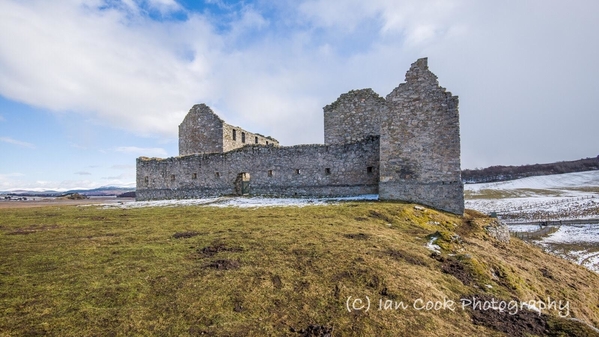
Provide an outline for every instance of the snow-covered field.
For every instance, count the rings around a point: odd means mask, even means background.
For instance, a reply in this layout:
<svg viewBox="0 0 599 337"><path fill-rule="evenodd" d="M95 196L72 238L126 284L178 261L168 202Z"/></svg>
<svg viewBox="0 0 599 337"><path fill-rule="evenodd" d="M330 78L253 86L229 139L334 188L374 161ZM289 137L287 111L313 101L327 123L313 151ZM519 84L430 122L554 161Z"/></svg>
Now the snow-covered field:
<svg viewBox="0 0 599 337"><path fill-rule="evenodd" d="M599 225L595 224L588 224L584 225L573 225L561 226L558 231L546 237L533 241L543 247L546 251L562 257L584 266L591 270L599 273Z"/></svg>
<svg viewBox="0 0 599 337"><path fill-rule="evenodd" d="M466 208L473 209L486 213L497 212L506 223L515 222L580 219L594 219L599 218L599 171L582 172L554 175L531 177L510 181L493 183L473 184L465 185ZM599 272L599 224L584 224L580 225L563 225L556 231L546 236L535 239L531 241L549 252L584 266L593 271ZM511 232L535 232L541 228L537 225L509 225Z"/></svg>
<svg viewBox="0 0 599 337"><path fill-rule="evenodd" d="M495 190L539 189L545 189L554 190L559 192L570 193L572 189L576 189L580 187L599 187L599 171L586 171L571 173L530 177L508 181L490 183L472 184L466 184L466 190L474 192L479 192L486 189Z"/></svg>
<svg viewBox="0 0 599 337"><path fill-rule="evenodd" d="M554 175L531 177L510 181L493 183L471 184L465 184L466 208L477 210L484 213L498 212L506 222L517 222L551 220L580 219L599 218L599 171L582 172Z"/></svg>
<svg viewBox="0 0 599 337"><path fill-rule="evenodd" d="M360 195L362 196L331 198L274 198L252 197L225 197L198 199L168 200L148 201L133 201L96 205L82 205L85 206L99 206L105 208L124 208L165 207L174 207L195 205L217 207L234 207L247 208L262 207L285 206L290 206L301 207L311 205L322 205L334 203L342 201L371 200L378 200L378 195Z"/></svg>

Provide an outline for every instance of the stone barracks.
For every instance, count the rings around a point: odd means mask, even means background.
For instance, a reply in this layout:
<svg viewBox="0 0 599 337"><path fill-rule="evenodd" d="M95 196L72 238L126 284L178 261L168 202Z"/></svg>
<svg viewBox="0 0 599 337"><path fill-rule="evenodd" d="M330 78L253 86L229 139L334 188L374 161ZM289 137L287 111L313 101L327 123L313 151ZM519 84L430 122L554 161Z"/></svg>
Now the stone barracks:
<svg viewBox="0 0 599 337"><path fill-rule="evenodd" d="M464 214L463 185L461 181L458 98L439 86L436 76L428 69L427 57L414 62L406 74L405 80L384 99L370 89L354 90L341 95L335 102L324 107L324 145L279 146L278 140L227 124L207 106L203 104L193 106L179 127L179 156L165 159L141 157L137 159L137 200L179 199L229 195L251 195L285 197L327 197L378 194L380 200L397 200L418 203L457 214Z"/></svg>

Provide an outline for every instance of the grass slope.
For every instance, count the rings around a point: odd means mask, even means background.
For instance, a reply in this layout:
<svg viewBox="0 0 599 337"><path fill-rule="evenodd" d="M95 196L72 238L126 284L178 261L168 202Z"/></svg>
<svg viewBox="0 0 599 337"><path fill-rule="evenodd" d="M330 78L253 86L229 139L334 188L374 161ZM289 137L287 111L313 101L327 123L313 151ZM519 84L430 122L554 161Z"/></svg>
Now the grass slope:
<svg viewBox="0 0 599 337"><path fill-rule="evenodd" d="M326 206L258 208L254 209L194 207L128 209L103 209L75 206L0 210L0 336L190 336L203 335L226 336L382 336L502 336L507 335L588 336L599 335L584 324L558 317L557 310L548 310L542 315L521 309L514 315L493 310L461 310L459 298L501 299L521 301L555 299L569 302L569 315L599 327L599 276L581 267L544 253L539 249L514 239L507 245L489 237L483 228L491 220L471 211L463 218L402 203L353 202ZM457 302L455 310L417 310L412 306L417 299L432 302L450 300ZM347 304L359 299L366 301L366 295L372 301L370 310L347 310ZM376 310L380 299L385 304L404 302L406 309ZM425 246L434 237L442 252L433 256Z"/></svg>

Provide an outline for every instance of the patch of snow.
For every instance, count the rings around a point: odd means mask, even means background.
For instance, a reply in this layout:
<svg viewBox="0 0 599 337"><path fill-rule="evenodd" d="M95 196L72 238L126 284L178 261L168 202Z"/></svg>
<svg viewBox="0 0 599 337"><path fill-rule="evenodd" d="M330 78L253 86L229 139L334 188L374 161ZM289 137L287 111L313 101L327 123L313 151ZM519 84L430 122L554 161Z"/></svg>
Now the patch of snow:
<svg viewBox="0 0 599 337"><path fill-rule="evenodd" d="M266 207L291 206L300 207L311 205L322 205L347 201L371 201L378 200L378 195L366 195L347 197L323 198L275 198L253 197L223 197L199 199L157 200L159 201L134 201L97 205L105 209L116 208L126 209L131 208L160 207L200 206L225 207L238 207L243 208ZM83 207L92 205L81 205Z"/></svg>
<svg viewBox="0 0 599 337"><path fill-rule="evenodd" d="M427 243L426 248L434 252L439 253L441 252L441 247L436 244L435 243L438 238L438 236L433 236L429 242Z"/></svg>
<svg viewBox="0 0 599 337"><path fill-rule="evenodd" d="M595 224L588 224L584 225L562 225L559 230L544 238L534 241L545 250L553 254L561 257L583 266L590 270L599 273L599 225Z"/></svg>
<svg viewBox="0 0 599 337"><path fill-rule="evenodd" d="M538 225L513 225L507 224L508 228L510 232L532 232L536 231L540 229L540 226Z"/></svg>
<svg viewBox="0 0 599 337"><path fill-rule="evenodd" d="M595 224L588 224L584 225L564 225L559 228L560 229L542 240L542 242L547 243L595 243L599 245L599 225Z"/></svg>
<svg viewBox="0 0 599 337"><path fill-rule="evenodd" d="M498 212L507 222L520 222L544 220L588 219L599 217L599 197L591 194L574 198L570 197L539 197L517 198L489 199L477 199L465 201L465 208L474 209L480 212L488 214L492 212Z"/></svg>
<svg viewBox="0 0 599 337"><path fill-rule="evenodd" d="M590 171L550 175L529 177L513 180L500 182L471 184L465 184L464 189L468 191L477 192L485 189L496 190L532 189L557 189L579 187L583 186L592 187L599 187L599 170L594 171Z"/></svg>
<svg viewBox="0 0 599 337"><path fill-rule="evenodd" d="M537 313L541 314L541 310L533 303L524 302L520 302L521 307L523 307L531 311L537 312Z"/></svg>

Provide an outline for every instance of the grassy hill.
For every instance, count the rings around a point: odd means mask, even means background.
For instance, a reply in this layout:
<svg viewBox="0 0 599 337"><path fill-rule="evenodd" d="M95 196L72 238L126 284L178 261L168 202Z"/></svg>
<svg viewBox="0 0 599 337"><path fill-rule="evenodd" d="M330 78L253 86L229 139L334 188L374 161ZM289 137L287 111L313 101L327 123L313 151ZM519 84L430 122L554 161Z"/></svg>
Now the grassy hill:
<svg viewBox="0 0 599 337"><path fill-rule="evenodd" d="M313 336L528 336L599 336L597 332L580 321L599 326L599 275L542 251L517 239L505 244L489 236L484 228L494 221L472 211L463 218L409 204L374 202L350 202L336 205L297 207L272 207L252 209L203 207L161 207L138 209L106 209L73 206L0 210L0 336ZM518 303L518 308L506 307L506 311L462 308L460 299L484 303ZM534 301L543 313L529 310L519 303ZM556 300L555 307L542 309L542 303L549 304ZM439 246L440 253L433 253L427 246Z"/></svg>

